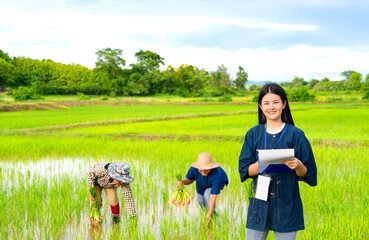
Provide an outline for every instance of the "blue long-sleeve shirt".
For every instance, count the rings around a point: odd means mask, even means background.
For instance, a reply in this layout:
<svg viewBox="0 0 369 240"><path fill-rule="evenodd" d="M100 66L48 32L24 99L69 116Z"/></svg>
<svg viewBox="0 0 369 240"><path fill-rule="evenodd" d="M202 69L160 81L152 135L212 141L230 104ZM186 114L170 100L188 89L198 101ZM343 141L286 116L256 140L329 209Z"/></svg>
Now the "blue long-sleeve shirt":
<svg viewBox="0 0 369 240"><path fill-rule="evenodd" d="M224 187L224 186L228 185L228 179L227 175L224 170L220 167L215 168L210 170L209 174L207 176L203 176L199 171L199 170L191 166L186 175L186 178L191 180L195 180L196 182L196 189L198 194L203 195L206 189L211 187L211 194L218 195L220 192Z"/></svg>
<svg viewBox="0 0 369 240"><path fill-rule="evenodd" d="M288 232L301 230L305 228L304 224L302 203L300 197L298 181L303 181L307 183L311 186L317 186L317 170L313 153L310 144L302 130L294 126L289 125L284 135L281 139L276 148L277 149L293 148L295 152L295 157L301 161L307 169L306 177L302 178L297 176L295 171L289 172L279 172L269 173L271 179L267 201L254 198L250 198L250 204L248 210L247 223L246 227L251 229L262 230L269 224L270 230L281 232ZM260 124L250 129L246 134L244 142L239 159L239 170L240 178L242 182L251 177L248 175L249 166L257 161L257 149L265 149L265 124ZM274 134L267 133L267 144L266 149L273 149L283 131L283 129L280 133ZM256 186L257 176L253 176L254 186Z"/></svg>

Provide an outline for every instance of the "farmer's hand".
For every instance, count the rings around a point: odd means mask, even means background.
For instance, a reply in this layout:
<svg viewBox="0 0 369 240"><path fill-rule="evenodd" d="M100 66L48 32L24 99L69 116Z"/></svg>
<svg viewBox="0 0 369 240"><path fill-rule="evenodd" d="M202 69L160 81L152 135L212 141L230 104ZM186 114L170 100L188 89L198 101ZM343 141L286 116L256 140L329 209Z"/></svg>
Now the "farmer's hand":
<svg viewBox="0 0 369 240"><path fill-rule="evenodd" d="M211 220L211 215L207 215L205 219L207 225L208 224L209 224Z"/></svg>
<svg viewBox="0 0 369 240"><path fill-rule="evenodd" d="M295 169L300 167L302 164L302 163L299 159L295 158L292 160L284 160L283 163L284 164L291 169Z"/></svg>
<svg viewBox="0 0 369 240"><path fill-rule="evenodd" d="M89 194L90 206L92 205L94 200L96 199L94 198L92 198L91 194Z"/></svg>
<svg viewBox="0 0 369 240"><path fill-rule="evenodd" d="M176 183L176 188L178 188L182 183L182 182L177 180Z"/></svg>

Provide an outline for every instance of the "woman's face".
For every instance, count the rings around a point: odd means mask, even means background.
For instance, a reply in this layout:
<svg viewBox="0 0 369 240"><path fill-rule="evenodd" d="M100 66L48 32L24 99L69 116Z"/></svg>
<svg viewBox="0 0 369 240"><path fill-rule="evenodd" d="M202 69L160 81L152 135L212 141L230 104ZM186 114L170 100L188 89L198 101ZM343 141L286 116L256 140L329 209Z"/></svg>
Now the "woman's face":
<svg viewBox="0 0 369 240"><path fill-rule="evenodd" d="M207 176L209 174L210 170L211 169L203 170L199 169L200 174L204 175L202 176Z"/></svg>
<svg viewBox="0 0 369 240"><path fill-rule="evenodd" d="M268 121L281 121L281 115L283 110L286 105L286 102L283 103L281 98L279 95L272 93L268 93L262 98L261 103L259 106L266 117Z"/></svg>
<svg viewBox="0 0 369 240"><path fill-rule="evenodd" d="M113 179L115 183L115 184L119 186L123 184L123 182L121 182L115 179Z"/></svg>

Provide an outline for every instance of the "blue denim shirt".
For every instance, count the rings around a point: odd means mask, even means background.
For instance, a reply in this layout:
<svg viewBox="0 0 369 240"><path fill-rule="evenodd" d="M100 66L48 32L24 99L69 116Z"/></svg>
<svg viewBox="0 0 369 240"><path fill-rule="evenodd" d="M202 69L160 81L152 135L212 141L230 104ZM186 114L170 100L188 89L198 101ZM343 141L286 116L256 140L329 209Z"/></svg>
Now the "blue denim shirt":
<svg viewBox="0 0 369 240"><path fill-rule="evenodd" d="M203 195L206 189L211 187L211 194L216 195L218 195L223 188L228 185L228 179L227 175L224 170L220 167L215 168L210 170L209 174L207 176L203 176L196 168L192 167L191 166L186 175L186 178L191 180L195 180L196 182L196 189L198 194Z"/></svg>
<svg viewBox="0 0 369 240"><path fill-rule="evenodd" d="M309 142L302 131L294 126L290 125L275 149L294 148L296 157L304 164L307 169L306 177L301 178L296 175L295 171L289 172L284 172L268 173L271 178L269 189L269 193L267 201L254 198L250 198L250 203L248 209L247 222L246 227L251 229L260 230L264 230L268 224L271 230L281 232L287 232L296 231L304 229L303 208L300 196L298 182L303 181L307 183L311 186L317 186L317 170L313 153ZM265 124L260 124L250 129L246 134L244 142L239 159L239 169L240 177L242 182L249 178L248 172L249 166L257 161L257 149L265 149ZM275 134L267 134L267 149L272 149L280 137L281 133ZM256 186L257 176L253 176L253 185Z"/></svg>

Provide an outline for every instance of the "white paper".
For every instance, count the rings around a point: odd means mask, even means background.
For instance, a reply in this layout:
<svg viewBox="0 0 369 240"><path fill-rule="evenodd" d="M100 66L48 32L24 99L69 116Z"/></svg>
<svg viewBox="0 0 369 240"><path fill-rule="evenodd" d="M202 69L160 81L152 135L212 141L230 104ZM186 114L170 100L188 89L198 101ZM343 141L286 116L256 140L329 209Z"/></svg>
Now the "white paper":
<svg viewBox="0 0 369 240"><path fill-rule="evenodd" d="M259 164L263 165L268 164L282 164L284 160L292 160L294 157L294 149L271 149L267 150L258 150Z"/></svg>
<svg viewBox="0 0 369 240"><path fill-rule="evenodd" d="M262 200L267 201L269 188L270 183L271 179L271 178L267 176L259 175L258 177L256 189L255 198Z"/></svg>

